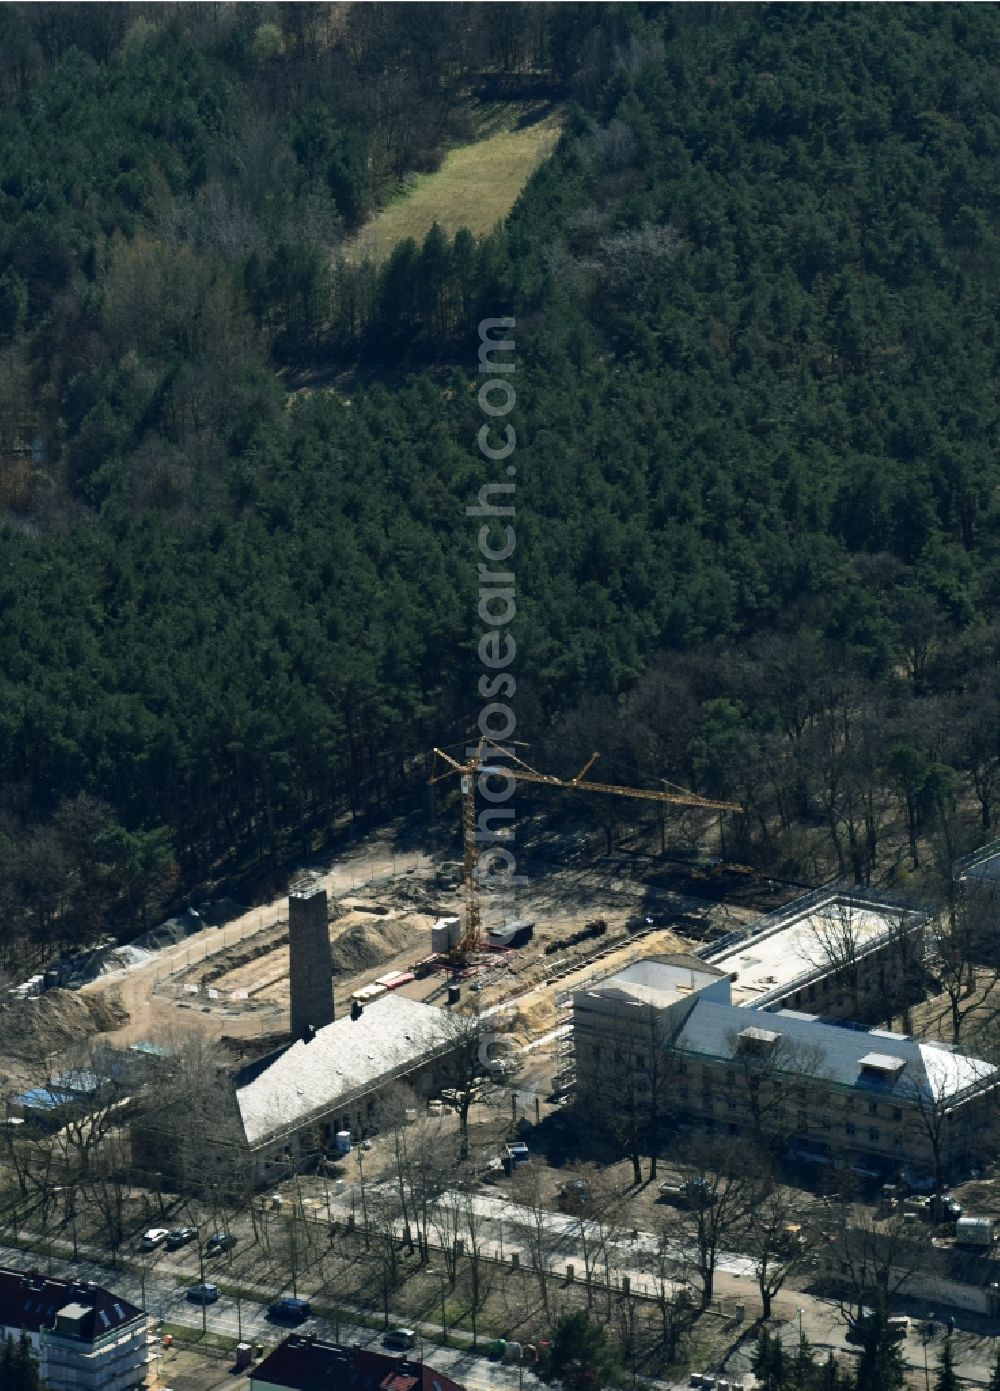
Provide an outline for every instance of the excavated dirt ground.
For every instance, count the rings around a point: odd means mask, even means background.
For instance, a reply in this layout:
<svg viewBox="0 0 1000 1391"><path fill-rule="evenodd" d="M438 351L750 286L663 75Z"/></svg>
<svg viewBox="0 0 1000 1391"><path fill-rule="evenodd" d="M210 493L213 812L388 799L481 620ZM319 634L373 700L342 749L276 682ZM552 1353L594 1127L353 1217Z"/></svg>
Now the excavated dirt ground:
<svg viewBox="0 0 1000 1391"><path fill-rule="evenodd" d="M115 1045L147 1039L169 1042L191 1031L248 1045L287 1030L288 992L287 900L283 897L218 926L191 933L130 970L101 977L74 994L58 991L26 1004L29 1013L59 995L71 1004L39 1011L40 1035L51 1042L46 1052L60 1051L100 1027ZM535 869L528 884L519 889L515 903L484 894L484 928L515 917L535 921L534 941L518 951L488 955L489 969L479 974L483 989L472 991L473 976L463 982L463 1008L494 1008L509 999L517 1010L508 1022L518 1038L537 1037L560 1024L557 997L597 974L607 974L639 956L689 947L663 897L621 871L622 865L584 849L575 864ZM409 970L430 952L430 926L437 916L462 913L462 894L436 886L436 866L426 852L398 852L384 831L319 872L330 899L335 992L339 1001L385 972ZM758 915L717 904L687 902L684 909L702 911L717 930L727 930ZM597 917L608 922L606 935L546 956L545 945L577 931ZM0 1022L0 1062L21 1057L23 1024L8 1013ZM438 969L402 988L411 998L439 1000L447 973ZM648 912L652 905L663 911L663 923L637 941L626 933L625 919ZM59 1010L73 1011L72 1022L62 1028Z"/></svg>
<svg viewBox="0 0 1000 1391"><path fill-rule="evenodd" d="M24 1065L31 1069L52 1055L66 1055L88 1043L98 1034L115 1030L127 1022L128 1017L119 997L113 990L96 993L73 992L56 988L40 996L13 1002L0 1009L0 1060L11 1069L9 1077L21 1081L25 1076Z"/></svg>

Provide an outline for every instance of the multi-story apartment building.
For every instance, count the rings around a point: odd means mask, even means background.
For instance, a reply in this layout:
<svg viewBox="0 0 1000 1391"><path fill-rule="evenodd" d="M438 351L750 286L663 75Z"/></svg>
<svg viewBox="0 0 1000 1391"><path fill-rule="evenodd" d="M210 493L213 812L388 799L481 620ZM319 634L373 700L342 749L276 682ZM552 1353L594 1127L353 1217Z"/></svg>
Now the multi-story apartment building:
<svg viewBox="0 0 1000 1391"><path fill-rule="evenodd" d="M986 1148L999 1116L1000 1070L985 1061L886 1030L844 1027L796 1010L751 1008L732 1002L733 982L720 968L687 956L643 960L573 996L573 1019L578 1101L592 1115L628 1106L672 1120L704 1136L751 1137L788 1142L804 1163L876 1161L880 1173L907 1167L940 1178Z"/></svg>
<svg viewBox="0 0 1000 1391"><path fill-rule="evenodd" d="M144 1311L97 1285L69 1281L35 1273L0 1268L0 1336L25 1337L37 1357L41 1376L49 1391L133 1391L146 1386L150 1363L148 1320Z"/></svg>

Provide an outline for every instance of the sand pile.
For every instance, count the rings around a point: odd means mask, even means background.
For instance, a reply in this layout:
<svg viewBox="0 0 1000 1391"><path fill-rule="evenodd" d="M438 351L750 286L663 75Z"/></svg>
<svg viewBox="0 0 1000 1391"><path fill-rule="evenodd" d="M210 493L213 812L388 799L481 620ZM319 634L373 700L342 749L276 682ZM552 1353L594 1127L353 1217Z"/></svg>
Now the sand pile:
<svg viewBox="0 0 1000 1391"><path fill-rule="evenodd" d="M66 1050L87 1040L97 1033L112 1030L126 1022L129 1016L116 995L82 994L56 988L38 996L0 1006L0 1053L16 1058L31 1059Z"/></svg>
<svg viewBox="0 0 1000 1391"><path fill-rule="evenodd" d="M179 944L187 938L209 926L219 927L241 916L248 911L246 907L229 898L223 898L200 904L195 912L189 909L178 915L167 920L135 939L133 945L149 951L156 951Z"/></svg>
<svg viewBox="0 0 1000 1391"><path fill-rule="evenodd" d="M164 922L135 939L134 945L148 951L156 951L178 944L194 933L203 930L206 924L200 916L193 913L186 912Z"/></svg>
<svg viewBox="0 0 1000 1391"><path fill-rule="evenodd" d="M152 959L153 952L134 944L124 946L95 950L90 956L84 967L72 979L81 983L89 983L109 974L143 965Z"/></svg>
<svg viewBox="0 0 1000 1391"><path fill-rule="evenodd" d="M110 975L112 971L130 971L137 965L145 965L147 961L153 961L153 951L146 951L145 947L127 946L129 947L116 947L107 953L99 973L105 975Z"/></svg>
<svg viewBox="0 0 1000 1391"><path fill-rule="evenodd" d="M332 949L335 976L352 976L376 967L410 948L415 959L426 954L429 949L429 927L408 918L354 921L333 938Z"/></svg>
<svg viewBox="0 0 1000 1391"><path fill-rule="evenodd" d="M555 1027L557 1020L556 1008L549 998L540 998L527 1003L518 1003L508 1014L505 1010L501 1016L504 1022L504 1031L512 1034L519 1043L523 1043Z"/></svg>
<svg viewBox="0 0 1000 1391"><path fill-rule="evenodd" d="M241 904L230 898L224 897L198 906L198 911L203 922L211 926L221 926L243 915L249 911L246 906Z"/></svg>

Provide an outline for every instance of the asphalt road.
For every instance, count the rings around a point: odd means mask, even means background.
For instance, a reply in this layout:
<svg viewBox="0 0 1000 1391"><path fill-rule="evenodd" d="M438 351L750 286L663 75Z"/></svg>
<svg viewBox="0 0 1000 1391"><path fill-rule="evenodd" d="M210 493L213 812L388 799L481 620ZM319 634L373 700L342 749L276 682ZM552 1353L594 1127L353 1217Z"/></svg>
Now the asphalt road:
<svg viewBox="0 0 1000 1391"><path fill-rule="evenodd" d="M101 1284L141 1306L157 1319L197 1330L202 1327L202 1308L191 1303L170 1276L153 1268L143 1281L140 1273L127 1269L112 1269L94 1260L54 1261L52 1273ZM495 1364L468 1348L443 1348L434 1343L420 1341L414 1353L427 1363L474 1391L504 1391L519 1384L518 1368ZM224 1295L205 1310L205 1327L212 1333L275 1346L290 1330L267 1321L265 1306L252 1299L237 1301ZM381 1349L381 1332L360 1324L341 1321L338 1327L315 1316L304 1324L302 1329L344 1344ZM23 1250L0 1245L0 1264L25 1270L33 1264ZM225 1281L224 1267L206 1275L208 1279Z"/></svg>

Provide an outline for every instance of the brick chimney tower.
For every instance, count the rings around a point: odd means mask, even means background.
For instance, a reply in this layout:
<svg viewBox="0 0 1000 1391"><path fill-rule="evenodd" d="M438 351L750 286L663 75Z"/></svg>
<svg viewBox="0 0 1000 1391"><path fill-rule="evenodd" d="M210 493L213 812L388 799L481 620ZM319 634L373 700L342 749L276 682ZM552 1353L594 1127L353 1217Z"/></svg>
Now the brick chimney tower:
<svg viewBox="0 0 1000 1391"><path fill-rule="evenodd" d="M332 973L332 959L328 928L327 893L320 883L307 881L294 885L289 893L290 1020L292 1039L305 1038L309 1029L317 1030L332 1022L335 1018Z"/></svg>

